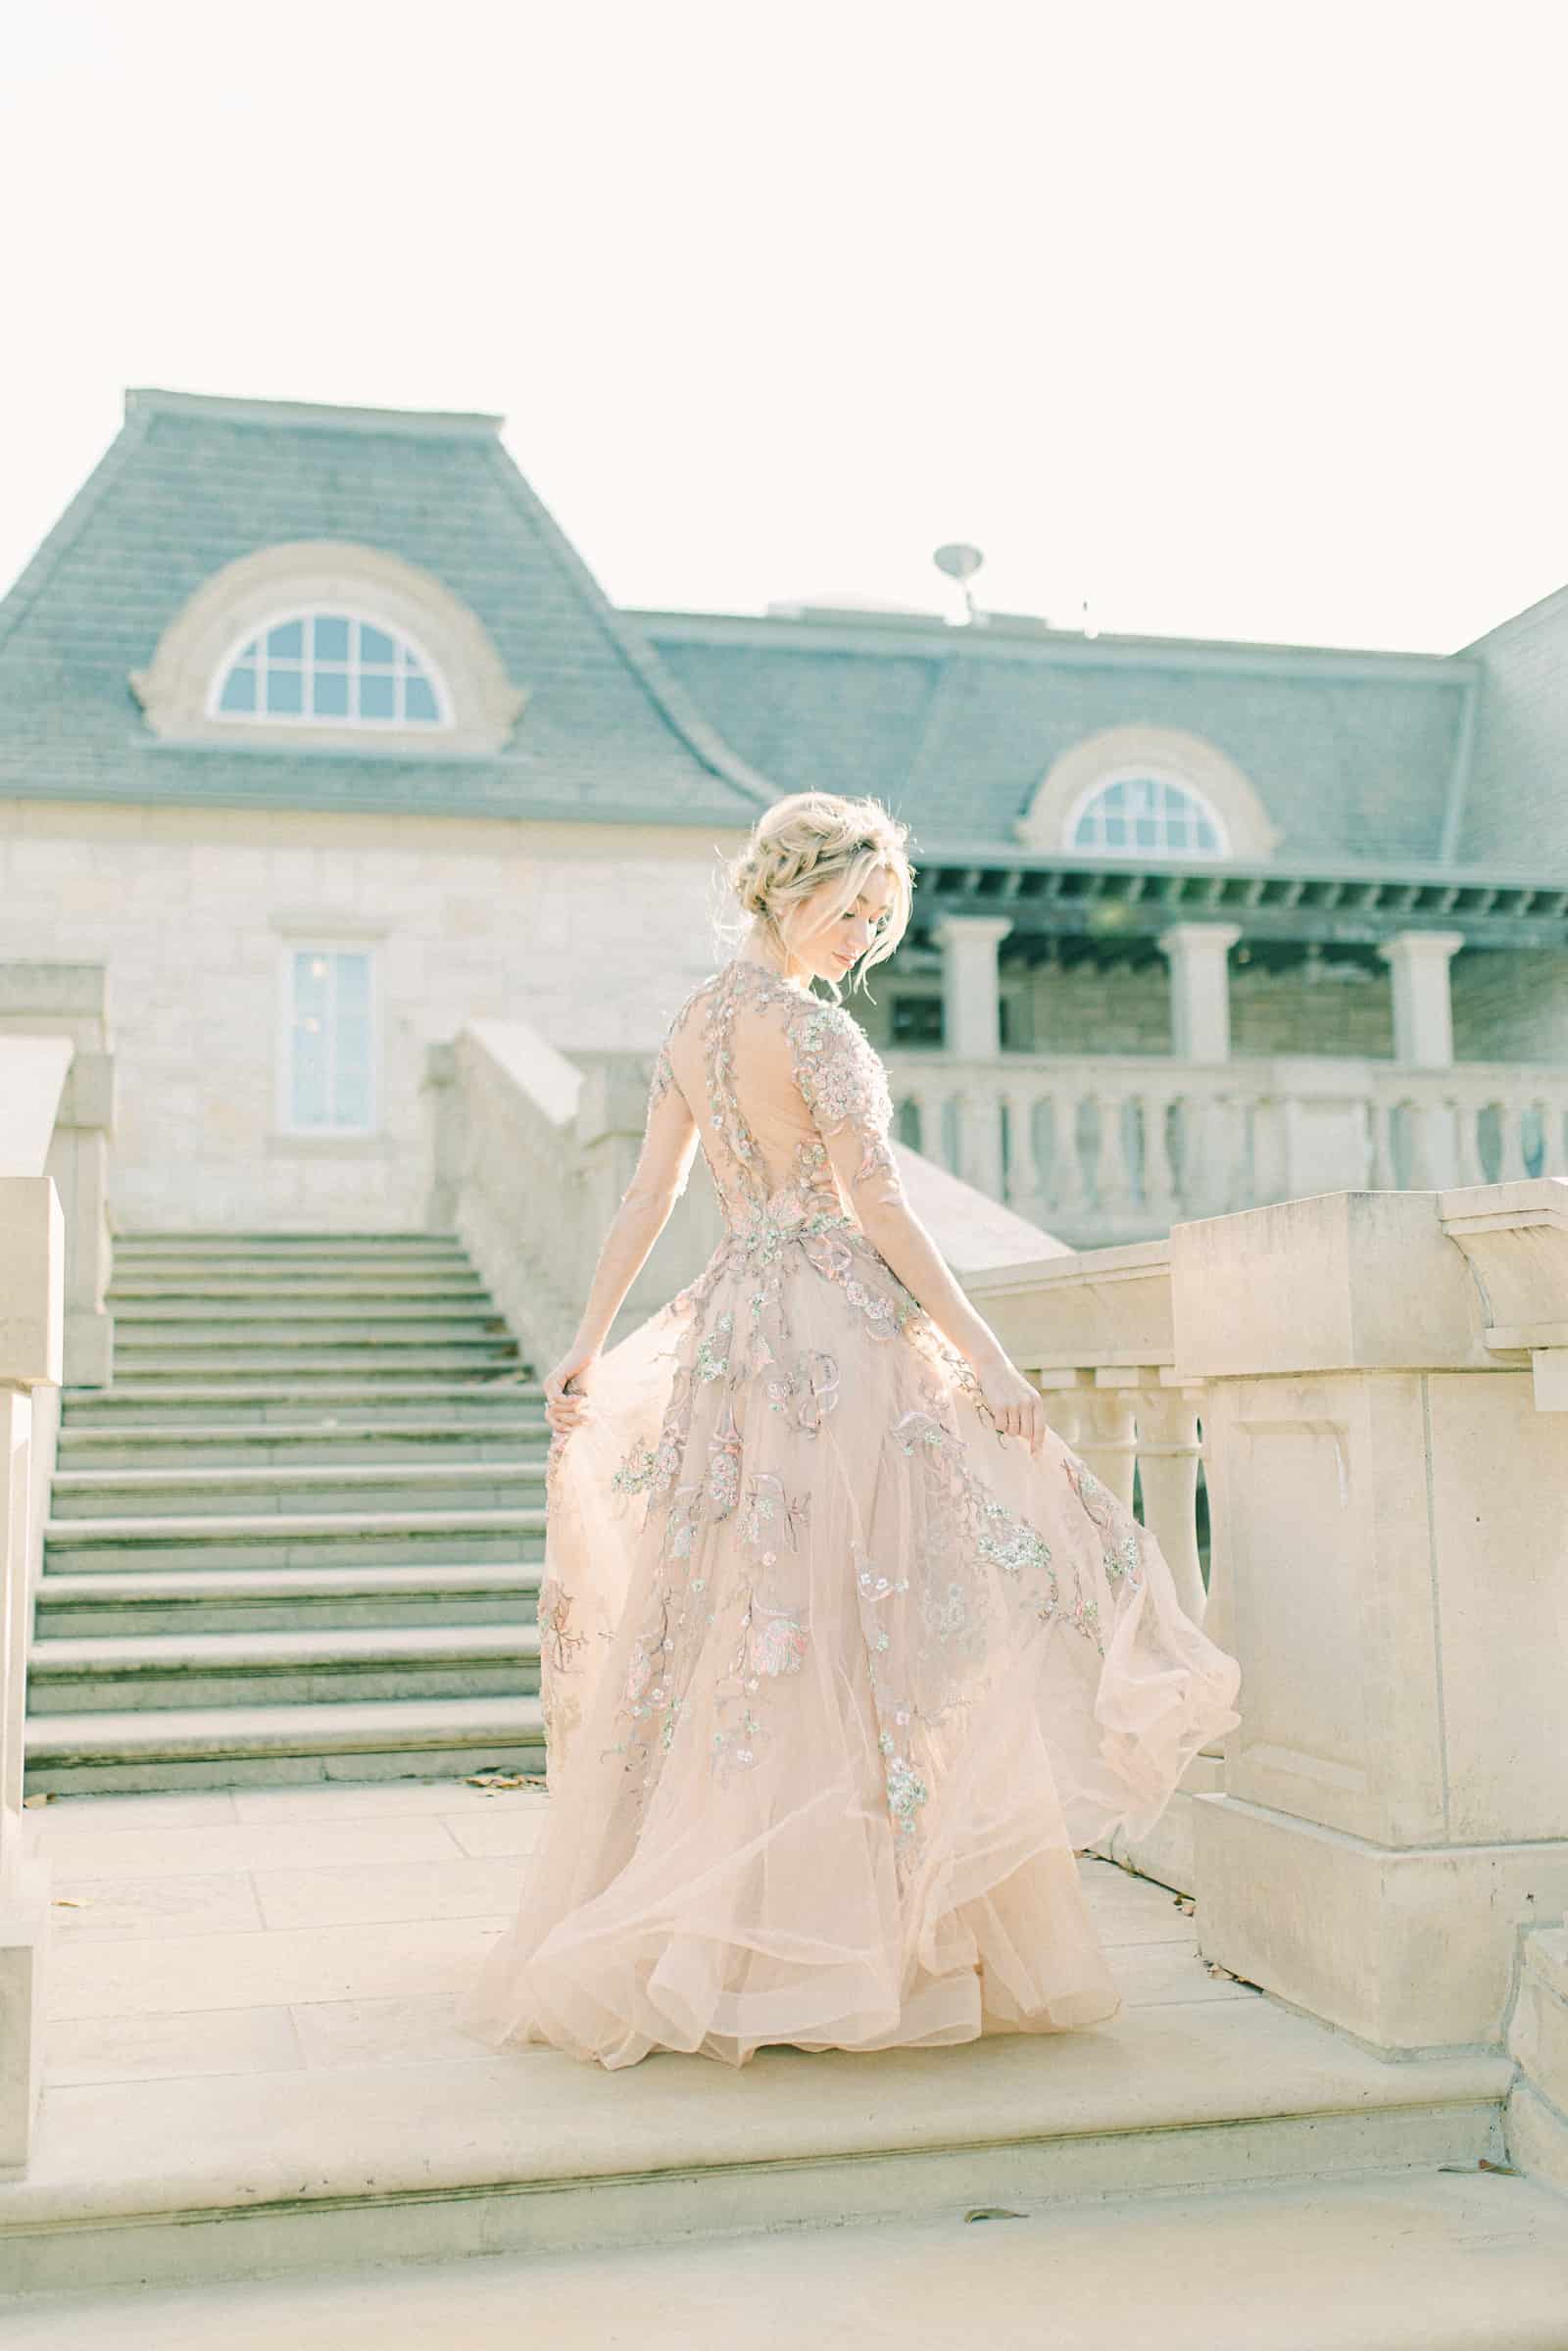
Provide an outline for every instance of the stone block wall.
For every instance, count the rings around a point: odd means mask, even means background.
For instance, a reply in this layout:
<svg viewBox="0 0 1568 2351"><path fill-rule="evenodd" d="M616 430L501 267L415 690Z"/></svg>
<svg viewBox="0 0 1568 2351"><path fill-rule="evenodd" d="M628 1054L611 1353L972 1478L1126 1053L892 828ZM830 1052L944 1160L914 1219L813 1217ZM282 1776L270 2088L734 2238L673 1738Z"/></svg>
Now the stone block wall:
<svg viewBox="0 0 1568 2351"><path fill-rule="evenodd" d="M709 885L715 863L708 835L671 830L220 809L182 810L0 803L0 902L6 906L8 958L103 964L114 1008L120 1086L113 1208L118 1229L416 1229L424 1224L431 1176L428 1108L421 1099L428 1046L472 1018L524 1016L562 1048L648 1050L683 994L714 966ZM276 1110L285 951L312 943L372 946L378 962L380 1132L367 1139L306 1139L280 1134Z"/></svg>

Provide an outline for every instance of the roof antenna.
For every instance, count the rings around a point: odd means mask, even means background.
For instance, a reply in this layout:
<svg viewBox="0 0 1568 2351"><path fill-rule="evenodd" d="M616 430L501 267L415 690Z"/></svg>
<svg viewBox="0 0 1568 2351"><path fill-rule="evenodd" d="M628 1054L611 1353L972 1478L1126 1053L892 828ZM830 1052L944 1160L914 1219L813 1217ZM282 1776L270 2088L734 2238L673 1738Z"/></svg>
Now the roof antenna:
<svg viewBox="0 0 1568 2351"><path fill-rule="evenodd" d="M932 561L943 573L960 583L964 596L967 623L971 625L977 620L973 595L968 583L981 567L985 559L981 550L967 543L949 543L937 548Z"/></svg>

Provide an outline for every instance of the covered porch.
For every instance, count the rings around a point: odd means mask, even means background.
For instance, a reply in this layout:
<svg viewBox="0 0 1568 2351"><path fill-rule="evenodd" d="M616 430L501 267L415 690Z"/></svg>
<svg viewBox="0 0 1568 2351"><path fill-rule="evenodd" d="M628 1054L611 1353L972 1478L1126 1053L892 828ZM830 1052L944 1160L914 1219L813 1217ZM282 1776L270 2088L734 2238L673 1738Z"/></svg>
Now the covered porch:
<svg viewBox="0 0 1568 2351"><path fill-rule="evenodd" d="M1326 1190L1422 1188L1568 1173L1568 1058L1539 1059L1540 1004L1568 971L1568 889L1418 867L1393 872L1102 863L1020 854L1005 859L929 860L921 871L917 918L897 957L877 979L867 1022L890 1062L903 1140L1078 1247L1150 1237L1177 1222Z"/></svg>

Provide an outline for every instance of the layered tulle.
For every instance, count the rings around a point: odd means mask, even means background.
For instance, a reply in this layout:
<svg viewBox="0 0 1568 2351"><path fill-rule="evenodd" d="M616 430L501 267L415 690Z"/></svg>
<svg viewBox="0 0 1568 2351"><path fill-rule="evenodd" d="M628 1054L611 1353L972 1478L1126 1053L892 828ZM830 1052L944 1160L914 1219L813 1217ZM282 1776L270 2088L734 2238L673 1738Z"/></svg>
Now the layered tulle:
<svg viewBox="0 0 1568 2351"><path fill-rule="evenodd" d="M543 2042L617 2067L663 2047L742 2063L764 2042L866 2050L1085 2026L1114 2014L1119 1996L1087 1916L1074 1855L1118 1826L1151 1826L1192 1755L1234 1724L1238 1669L1181 1611L1158 1546L1055 1437L1037 1454L995 1429L973 1381L853 1221L805 1188L784 1186L740 1218L703 1280L595 1366L588 1420L551 1451L549 1542L540 1610L552 1793L545 1833L524 1870L518 1912L462 2005L466 2029L492 2044Z"/></svg>

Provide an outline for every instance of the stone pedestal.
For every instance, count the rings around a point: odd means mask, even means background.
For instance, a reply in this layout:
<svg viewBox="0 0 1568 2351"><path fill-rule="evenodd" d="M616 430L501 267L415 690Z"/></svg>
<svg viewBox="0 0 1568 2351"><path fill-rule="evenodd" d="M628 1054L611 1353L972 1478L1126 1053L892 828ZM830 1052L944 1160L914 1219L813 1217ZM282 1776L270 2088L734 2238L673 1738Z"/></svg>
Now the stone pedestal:
<svg viewBox="0 0 1568 2351"><path fill-rule="evenodd" d="M1561 1917L1568 1902L1568 1742L1562 1738L1561 1662L1568 1645L1568 1450L1557 1416L1538 1411L1530 1370L1504 1367L1489 1345L1482 1295L1431 1194L1346 1194L1178 1228L1171 1239L1177 1375L1205 1381L1203 1422L1218 1581L1227 1594L1222 1638L1242 1661L1241 1726L1227 1743L1225 1790L1195 1805L1202 1947L1235 1973L1388 2050L1408 2051L1500 2038L1521 1925Z"/></svg>

